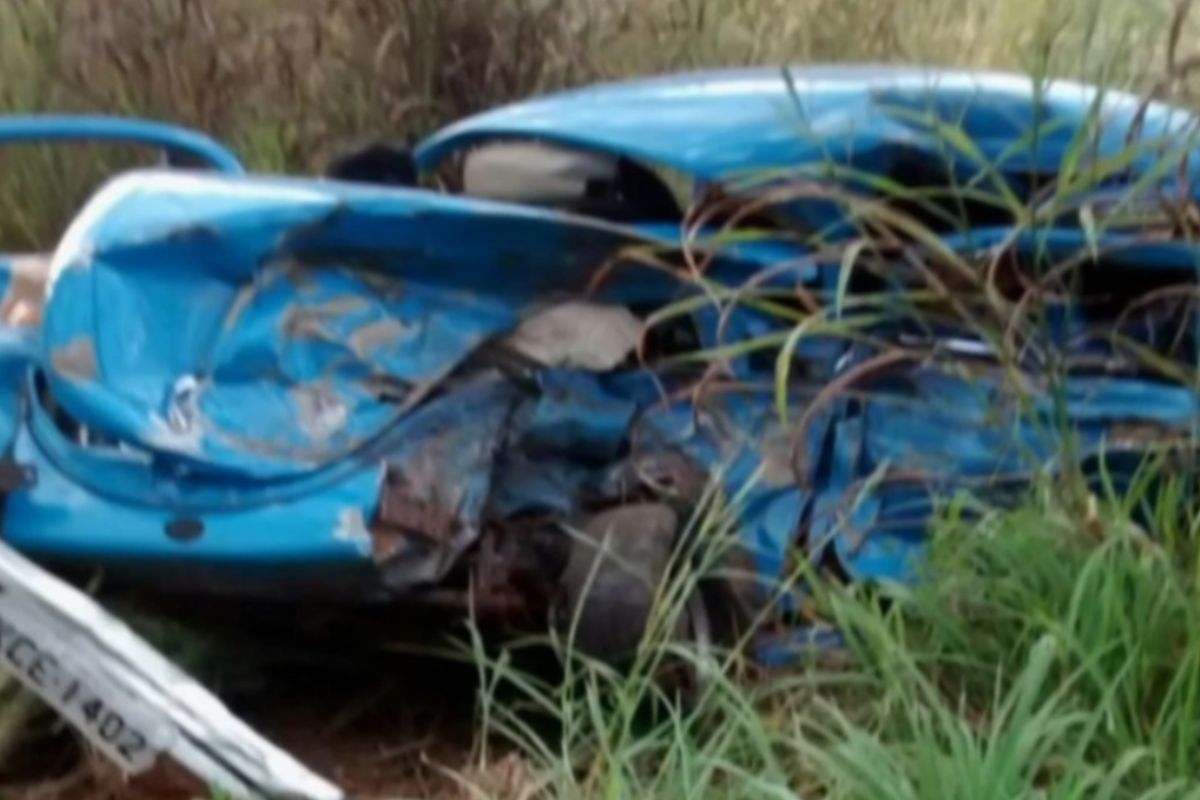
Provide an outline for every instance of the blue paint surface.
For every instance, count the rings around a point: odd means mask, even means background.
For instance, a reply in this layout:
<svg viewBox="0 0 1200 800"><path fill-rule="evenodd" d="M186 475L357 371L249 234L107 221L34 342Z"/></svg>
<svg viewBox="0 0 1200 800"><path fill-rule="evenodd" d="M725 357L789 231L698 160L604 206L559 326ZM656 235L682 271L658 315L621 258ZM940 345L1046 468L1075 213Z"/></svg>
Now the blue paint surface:
<svg viewBox="0 0 1200 800"><path fill-rule="evenodd" d="M76 142L106 142L141 145L163 151L173 158L180 158L229 174L239 174L245 171L239 159L226 147L214 139L192 130L173 125L145 120L89 115L0 116L0 146L21 143Z"/></svg>

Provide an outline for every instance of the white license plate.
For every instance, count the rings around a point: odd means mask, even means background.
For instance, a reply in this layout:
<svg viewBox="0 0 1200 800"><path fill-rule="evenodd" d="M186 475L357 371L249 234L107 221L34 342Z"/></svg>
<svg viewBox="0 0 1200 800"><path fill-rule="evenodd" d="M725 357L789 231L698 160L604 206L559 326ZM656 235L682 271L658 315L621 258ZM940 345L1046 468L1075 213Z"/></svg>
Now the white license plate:
<svg viewBox="0 0 1200 800"><path fill-rule="evenodd" d="M37 622L36 617L3 601L4 588L0 587L0 663L27 688L40 697L70 722L93 744L130 774L141 772L152 766L163 749L169 726L99 675L80 664L73 664L64 642L58 641Z"/></svg>
<svg viewBox="0 0 1200 800"><path fill-rule="evenodd" d="M130 774L146 770L162 755L233 798L287 797L296 800L346 800L340 788L312 772L236 718L217 698L85 594L42 569L0 540L0 670L9 672L77 728L95 747Z"/></svg>

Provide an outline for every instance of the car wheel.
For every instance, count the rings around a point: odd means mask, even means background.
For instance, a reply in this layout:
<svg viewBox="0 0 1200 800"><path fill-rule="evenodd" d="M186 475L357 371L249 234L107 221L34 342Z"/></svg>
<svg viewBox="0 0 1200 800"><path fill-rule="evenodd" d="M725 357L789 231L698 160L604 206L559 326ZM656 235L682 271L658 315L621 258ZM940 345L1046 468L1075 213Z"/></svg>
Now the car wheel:
<svg viewBox="0 0 1200 800"><path fill-rule="evenodd" d="M560 580L561 597L556 616L559 628L573 635L573 646L581 653L607 661L619 660L635 651L645 632L659 587L666 574L678 526L678 516L669 506L652 502L621 506L598 513L585 520L576 532L568 562Z"/></svg>

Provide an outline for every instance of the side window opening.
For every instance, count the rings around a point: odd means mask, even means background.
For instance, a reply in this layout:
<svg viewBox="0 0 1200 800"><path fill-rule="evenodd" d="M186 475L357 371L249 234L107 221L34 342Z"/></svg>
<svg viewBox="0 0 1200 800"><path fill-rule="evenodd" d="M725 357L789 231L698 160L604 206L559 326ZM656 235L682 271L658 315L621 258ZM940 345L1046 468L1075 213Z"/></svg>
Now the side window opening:
<svg viewBox="0 0 1200 800"><path fill-rule="evenodd" d="M464 153L460 164L458 185L462 193L468 196L534 205L592 216L615 222L679 222L684 212L673 190L655 170L626 157L529 140L496 140L484 143Z"/></svg>

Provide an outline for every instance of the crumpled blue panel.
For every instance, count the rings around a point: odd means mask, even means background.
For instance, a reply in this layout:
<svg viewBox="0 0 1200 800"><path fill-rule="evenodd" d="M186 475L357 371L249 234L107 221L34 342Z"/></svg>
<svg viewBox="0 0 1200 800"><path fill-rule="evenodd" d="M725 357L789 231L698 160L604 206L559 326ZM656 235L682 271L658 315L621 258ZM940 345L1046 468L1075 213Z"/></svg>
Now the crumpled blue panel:
<svg viewBox="0 0 1200 800"><path fill-rule="evenodd" d="M603 374L569 370L542 370L509 420L507 443L498 458L488 513L499 520L518 514L555 512L568 519L579 512L581 501L591 498L622 496L628 488L613 478L614 468L619 474L640 411L660 398L660 387L650 372L636 369Z"/></svg>
<svg viewBox="0 0 1200 800"><path fill-rule="evenodd" d="M498 460L488 512L499 520L518 514L554 512L569 518L578 513L582 502L588 498L619 497L629 488L614 482L613 470L620 472L640 410L658 398L657 389L649 373L638 370L603 374L570 370L544 370L508 422L507 442Z"/></svg>
<svg viewBox="0 0 1200 800"><path fill-rule="evenodd" d="M986 376L960 377L932 369L916 370L871 386L871 397L862 404L864 464L860 469L863 478L879 465L887 461L902 468L936 475L944 473L979 476L1029 471L1031 464L1042 463L1057 446L1053 428L1044 417L1040 420L1044 430L1029 418L1029 410L1020 408L1014 396L997 380Z"/></svg>
<svg viewBox="0 0 1200 800"><path fill-rule="evenodd" d="M539 375L539 396L523 422L519 445L533 454L572 455L576 460L603 463L615 458L626 441L637 407L631 399L618 396L606 390L595 374L581 371L547 370Z"/></svg>
<svg viewBox="0 0 1200 800"><path fill-rule="evenodd" d="M375 437L483 342L512 328L527 310L559 296L578 296L598 286L597 299L663 304L695 290L660 270L629 264L608 270L611 257L625 246L667 246L665 235L545 211L430 193L315 181L178 175L152 172L127 174L100 191L72 226L55 256L55 277L45 319L44 361L55 398L73 416L106 435L148 449L178 472L272 480L301 475L346 455ZM736 278L797 247L786 242L748 243L716 262L715 271Z"/></svg>
<svg viewBox="0 0 1200 800"><path fill-rule="evenodd" d="M207 359L221 334L223 321L243 285L250 281L284 229L314 222L337 204L319 192L295 186L269 189L238 181L228 192L213 192L212 178L160 174L122 177L101 191L72 224L55 254L50 292L43 327L43 360L57 398L74 416L114 437L203 460L205 450L199 433L172 417L174 393L202 380Z"/></svg>
<svg viewBox="0 0 1200 800"><path fill-rule="evenodd" d="M812 417L803 436L778 421L769 391L724 388L704 394L698 406L688 402L647 409L634 433L635 447L648 453L660 449L681 452L720 481L727 499L737 513L739 539L756 563L765 595L771 593L776 582L794 577L788 570L802 534L802 519L812 499L811 487L822 462L821 453L833 410L821 410ZM802 399L797 398L791 412L793 421L803 413Z"/></svg>
<svg viewBox="0 0 1200 800"><path fill-rule="evenodd" d="M1073 376L1060 387L1021 399L999 373L958 374L933 368L910 369L872 383L867 399L840 402L826 477L820 480L812 517L811 548L816 557L832 545L843 568L855 579L910 582L920 577L928 526L937 501L963 489L984 497L1030 483L1036 475L1059 471L1064 442L1072 438L1080 456L1103 451L1122 423L1159 426L1184 437L1200 417L1200 399L1190 389L1145 380L1099 376Z"/></svg>
<svg viewBox="0 0 1200 800"><path fill-rule="evenodd" d="M386 558L382 564L384 579L403 589L430 583L443 576L460 553L477 538L482 523L481 516L491 491L495 461L507 432L507 423L520 397L517 387L496 374L485 374L426 404L389 433L386 445L386 478L381 490L381 507L386 509L391 503L406 509L417 519L438 520L436 530L403 529L408 536L403 550ZM380 519L389 525L386 514Z"/></svg>
<svg viewBox="0 0 1200 800"><path fill-rule="evenodd" d="M393 420L412 392L423 390L440 379L497 330L507 329L516 321L514 309L484 296L452 295L418 283L373 284L347 269L318 266L300 271L277 270L261 279L242 303L235 303L212 350L211 363L200 373L211 376L198 385L194 423L211 432L206 442L209 453L227 463L242 459L245 452L299 466L324 464L365 444ZM247 425L246 408L261 410L253 426ZM177 401L174 411L186 413Z"/></svg>
<svg viewBox="0 0 1200 800"><path fill-rule="evenodd" d="M57 400L77 418L112 437L141 445L194 471L276 478L308 471L375 436L394 419L408 392L427 387L445 375L484 339L513 326L524 306L554 288L580 290L591 269L633 234L580 221L574 228L554 215L419 192L394 192L310 181L234 179L151 173L127 175L103 189L73 225L56 256L56 277L46 315L44 358Z"/></svg>
<svg viewBox="0 0 1200 800"><path fill-rule="evenodd" d="M595 466L566 457L541 453L536 456L519 450L504 453L497 461L487 512L500 520L523 514L554 512L568 518L577 512L580 498L585 497L588 490L598 485Z"/></svg>
<svg viewBox="0 0 1200 800"><path fill-rule="evenodd" d="M839 563L856 580L913 583L921 577L927 554L928 528L936 507L934 488L914 482L885 483L851 502L838 522L837 533L833 540Z"/></svg>

